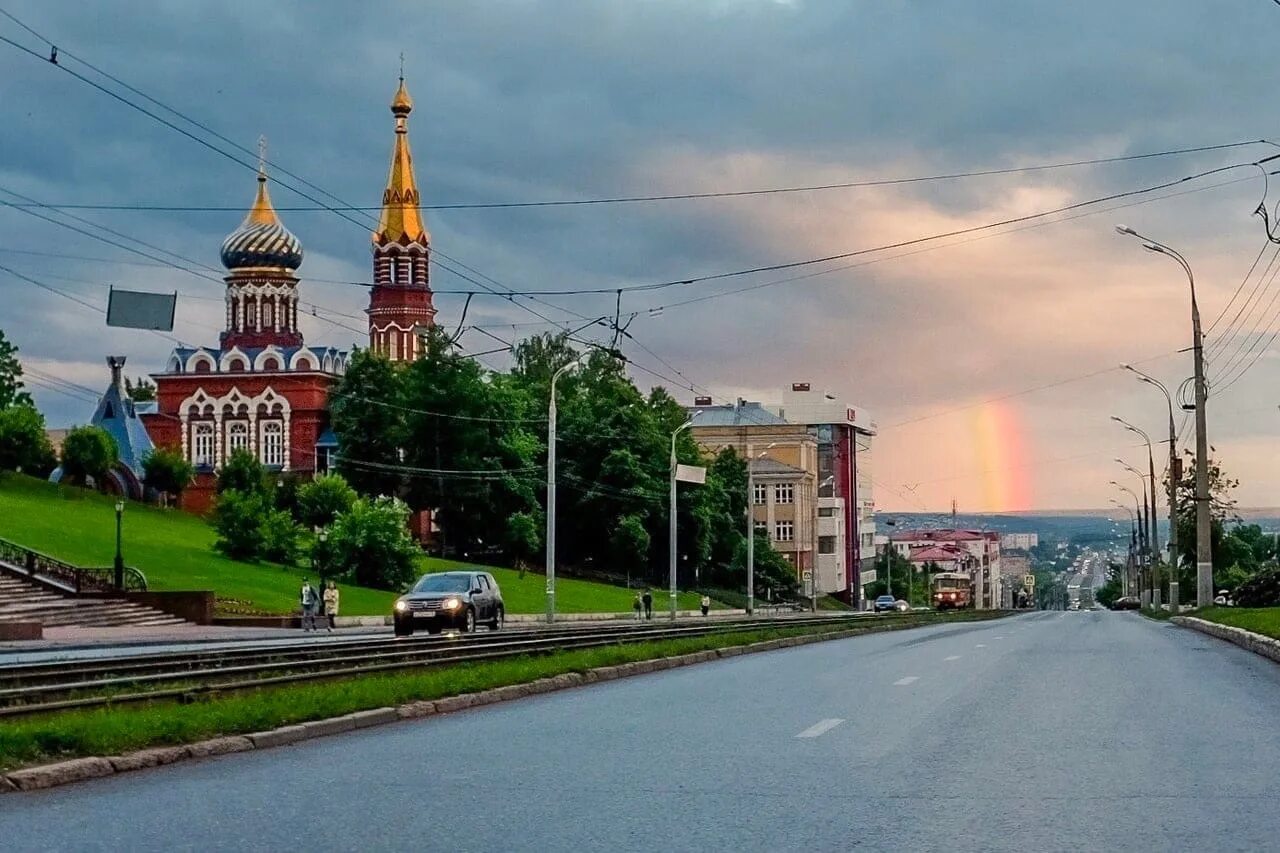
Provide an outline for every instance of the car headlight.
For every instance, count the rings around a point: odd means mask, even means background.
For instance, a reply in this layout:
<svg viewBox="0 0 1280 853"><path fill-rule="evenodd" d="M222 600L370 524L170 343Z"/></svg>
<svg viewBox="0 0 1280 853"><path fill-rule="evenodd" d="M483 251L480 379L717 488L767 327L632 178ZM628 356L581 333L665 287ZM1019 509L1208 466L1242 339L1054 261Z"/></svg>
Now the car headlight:
<svg viewBox="0 0 1280 853"><path fill-rule="evenodd" d="M404 612L408 609L408 605L406 601L402 600L397 600L394 605L394 610L397 612Z"/></svg>
<svg viewBox="0 0 1280 853"><path fill-rule="evenodd" d="M444 601L441 608L448 610L456 610L460 605L460 600L456 598L449 598Z"/></svg>

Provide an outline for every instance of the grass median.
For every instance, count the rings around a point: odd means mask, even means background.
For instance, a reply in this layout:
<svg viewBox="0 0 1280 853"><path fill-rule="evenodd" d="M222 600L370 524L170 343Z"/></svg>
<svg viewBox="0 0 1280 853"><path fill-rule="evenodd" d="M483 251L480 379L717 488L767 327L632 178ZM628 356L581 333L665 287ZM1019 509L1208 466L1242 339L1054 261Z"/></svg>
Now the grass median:
<svg viewBox="0 0 1280 853"><path fill-rule="evenodd" d="M1280 607L1263 608L1209 607L1182 614L1221 624L1246 630L1280 640Z"/></svg>
<svg viewBox="0 0 1280 853"><path fill-rule="evenodd" d="M867 633L948 622L973 621L994 617L999 613L969 611L951 615L921 614L897 620L790 627L767 627L745 632L715 632L701 636L560 652L502 660L339 679L269 688L208 698L187 705L168 701L90 710L72 710L0 723L0 771L76 757L114 755L146 747L183 744L222 735L241 734L418 700L432 700L600 667L803 635Z"/></svg>

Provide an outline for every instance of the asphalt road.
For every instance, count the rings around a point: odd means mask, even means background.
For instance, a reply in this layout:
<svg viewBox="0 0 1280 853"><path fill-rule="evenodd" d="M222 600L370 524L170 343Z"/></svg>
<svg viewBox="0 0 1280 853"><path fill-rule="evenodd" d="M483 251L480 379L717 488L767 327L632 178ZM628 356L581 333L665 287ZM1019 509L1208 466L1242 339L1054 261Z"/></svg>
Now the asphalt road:
<svg viewBox="0 0 1280 853"><path fill-rule="evenodd" d="M0 796L0 846L7 850L677 850L1265 850L1280 847L1280 728L1280 666L1227 644L1130 613L1045 611L980 625L935 626L749 656L271 750L130 774L52 791Z"/></svg>

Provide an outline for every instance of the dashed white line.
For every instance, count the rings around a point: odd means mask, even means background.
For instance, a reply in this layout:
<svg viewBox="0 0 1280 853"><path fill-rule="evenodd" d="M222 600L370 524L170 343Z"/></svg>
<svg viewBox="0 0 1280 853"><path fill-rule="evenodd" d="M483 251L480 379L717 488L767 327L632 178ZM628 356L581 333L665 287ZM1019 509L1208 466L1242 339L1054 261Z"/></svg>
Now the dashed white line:
<svg viewBox="0 0 1280 853"><path fill-rule="evenodd" d="M829 718L820 721L814 725L796 735L797 738L815 738L829 731L844 722L844 719Z"/></svg>
<svg viewBox="0 0 1280 853"><path fill-rule="evenodd" d="M997 640L1002 640L1006 638L1003 636L997 636L992 639Z"/></svg>
<svg viewBox="0 0 1280 853"><path fill-rule="evenodd" d="M920 679L914 676L909 676L898 680L899 681L894 682L894 686L905 686L910 684Z"/></svg>
<svg viewBox="0 0 1280 853"><path fill-rule="evenodd" d="M975 648L984 648L987 646L984 644L979 644L975 645Z"/></svg>
<svg viewBox="0 0 1280 853"><path fill-rule="evenodd" d="M954 661L960 659L962 655L952 655L943 659L946 661Z"/></svg>

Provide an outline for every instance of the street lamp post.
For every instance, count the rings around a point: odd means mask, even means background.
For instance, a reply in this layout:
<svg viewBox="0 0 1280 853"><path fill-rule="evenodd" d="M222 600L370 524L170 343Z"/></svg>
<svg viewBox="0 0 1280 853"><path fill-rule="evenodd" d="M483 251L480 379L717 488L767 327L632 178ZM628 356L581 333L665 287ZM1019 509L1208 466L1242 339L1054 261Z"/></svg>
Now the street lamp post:
<svg viewBox="0 0 1280 853"><path fill-rule="evenodd" d="M124 591L124 577L125 567L122 554L122 517L125 506L124 500L118 500L115 505L116 521L116 547L113 567L114 571L114 584L117 590Z"/></svg>
<svg viewBox="0 0 1280 853"><path fill-rule="evenodd" d="M1180 253L1168 246L1146 237L1125 226L1117 226L1117 232L1143 240L1144 249L1170 257L1179 264L1187 275L1190 286L1194 366L1194 386L1196 430L1196 464L1195 481L1196 529L1197 607L1208 607L1213 601L1213 568L1210 535L1210 502L1208 478L1208 452L1206 408L1207 390L1204 369L1203 337L1196 295L1194 274L1188 262Z"/></svg>
<svg viewBox="0 0 1280 853"><path fill-rule="evenodd" d="M580 357L560 368L553 374L550 385L548 413L547 468L546 504L546 544L545 550L546 596L546 620L549 624L554 622L555 614L555 574L556 496L556 382L563 374L578 367L582 361Z"/></svg>
<svg viewBox="0 0 1280 853"><path fill-rule="evenodd" d="M1153 602L1158 605L1158 600L1148 600L1149 596L1155 596L1154 568L1158 556L1157 547L1154 543L1151 534L1146 532L1149 526L1153 528L1152 513L1154 506L1154 485L1152 486L1150 506L1148 504L1147 475L1126 463L1122 459L1116 457L1115 461L1140 480L1142 487L1142 506L1138 521L1139 529L1144 533L1146 541L1142 550L1145 555L1149 582L1142 592L1144 607Z"/></svg>
<svg viewBox="0 0 1280 853"><path fill-rule="evenodd" d="M1143 557L1145 549L1145 535L1143 518L1137 495L1133 490L1113 480L1111 484L1132 496L1135 504L1134 513L1136 530L1137 554L1136 564L1137 572L1138 591L1140 599L1145 595L1142 582L1143 562Z"/></svg>
<svg viewBox="0 0 1280 853"><path fill-rule="evenodd" d="M1170 613L1179 613L1179 557L1177 549L1177 484L1180 478L1181 468L1177 450L1177 438L1174 420L1172 396L1165 384L1125 363L1123 367L1136 375L1141 381L1159 389L1164 395L1168 404L1169 456L1168 482L1169 532L1168 536L1169 592Z"/></svg>
<svg viewBox="0 0 1280 853"><path fill-rule="evenodd" d="M1111 499L1111 503L1121 509L1127 514L1131 521L1131 529L1130 552L1132 555L1136 538L1136 526L1133 511L1126 506L1115 499ZM1126 570L1122 575L1122 590L1124 595L1130 595L1131 574Z"/></svg>
<svg viewBox="0 0 1280 853"><path fill-rule="evenodd" d="M670 464L669 525L669 595L670 617L673 622L676 618L678 593L677 588L677 462L675 446L678 434L691 427L694 421L702 412L698 411L672 432L670 447Z"/></svg>
<svg viewBox="0 0 1280 853"><path fill-rule="evenodd" d="M1140 477L1145 477L1150 484L1150 507L1147 513L1147 522L1149 527L1148 542L1150 561L1152 569L1151 604L1157 608L1161 607L1161 584L1155 582L1156 567L1160 559L1160 552L1158 530L1158 523L1155 516L1156 498L1156 482L1154 476L1154 467L1153 444L1149 435L1143 430L1115 415L1111 418L1129 431L1142 437L1148 449L1148 471L1145 475L1122 462L1128 468Z"/></svg>

